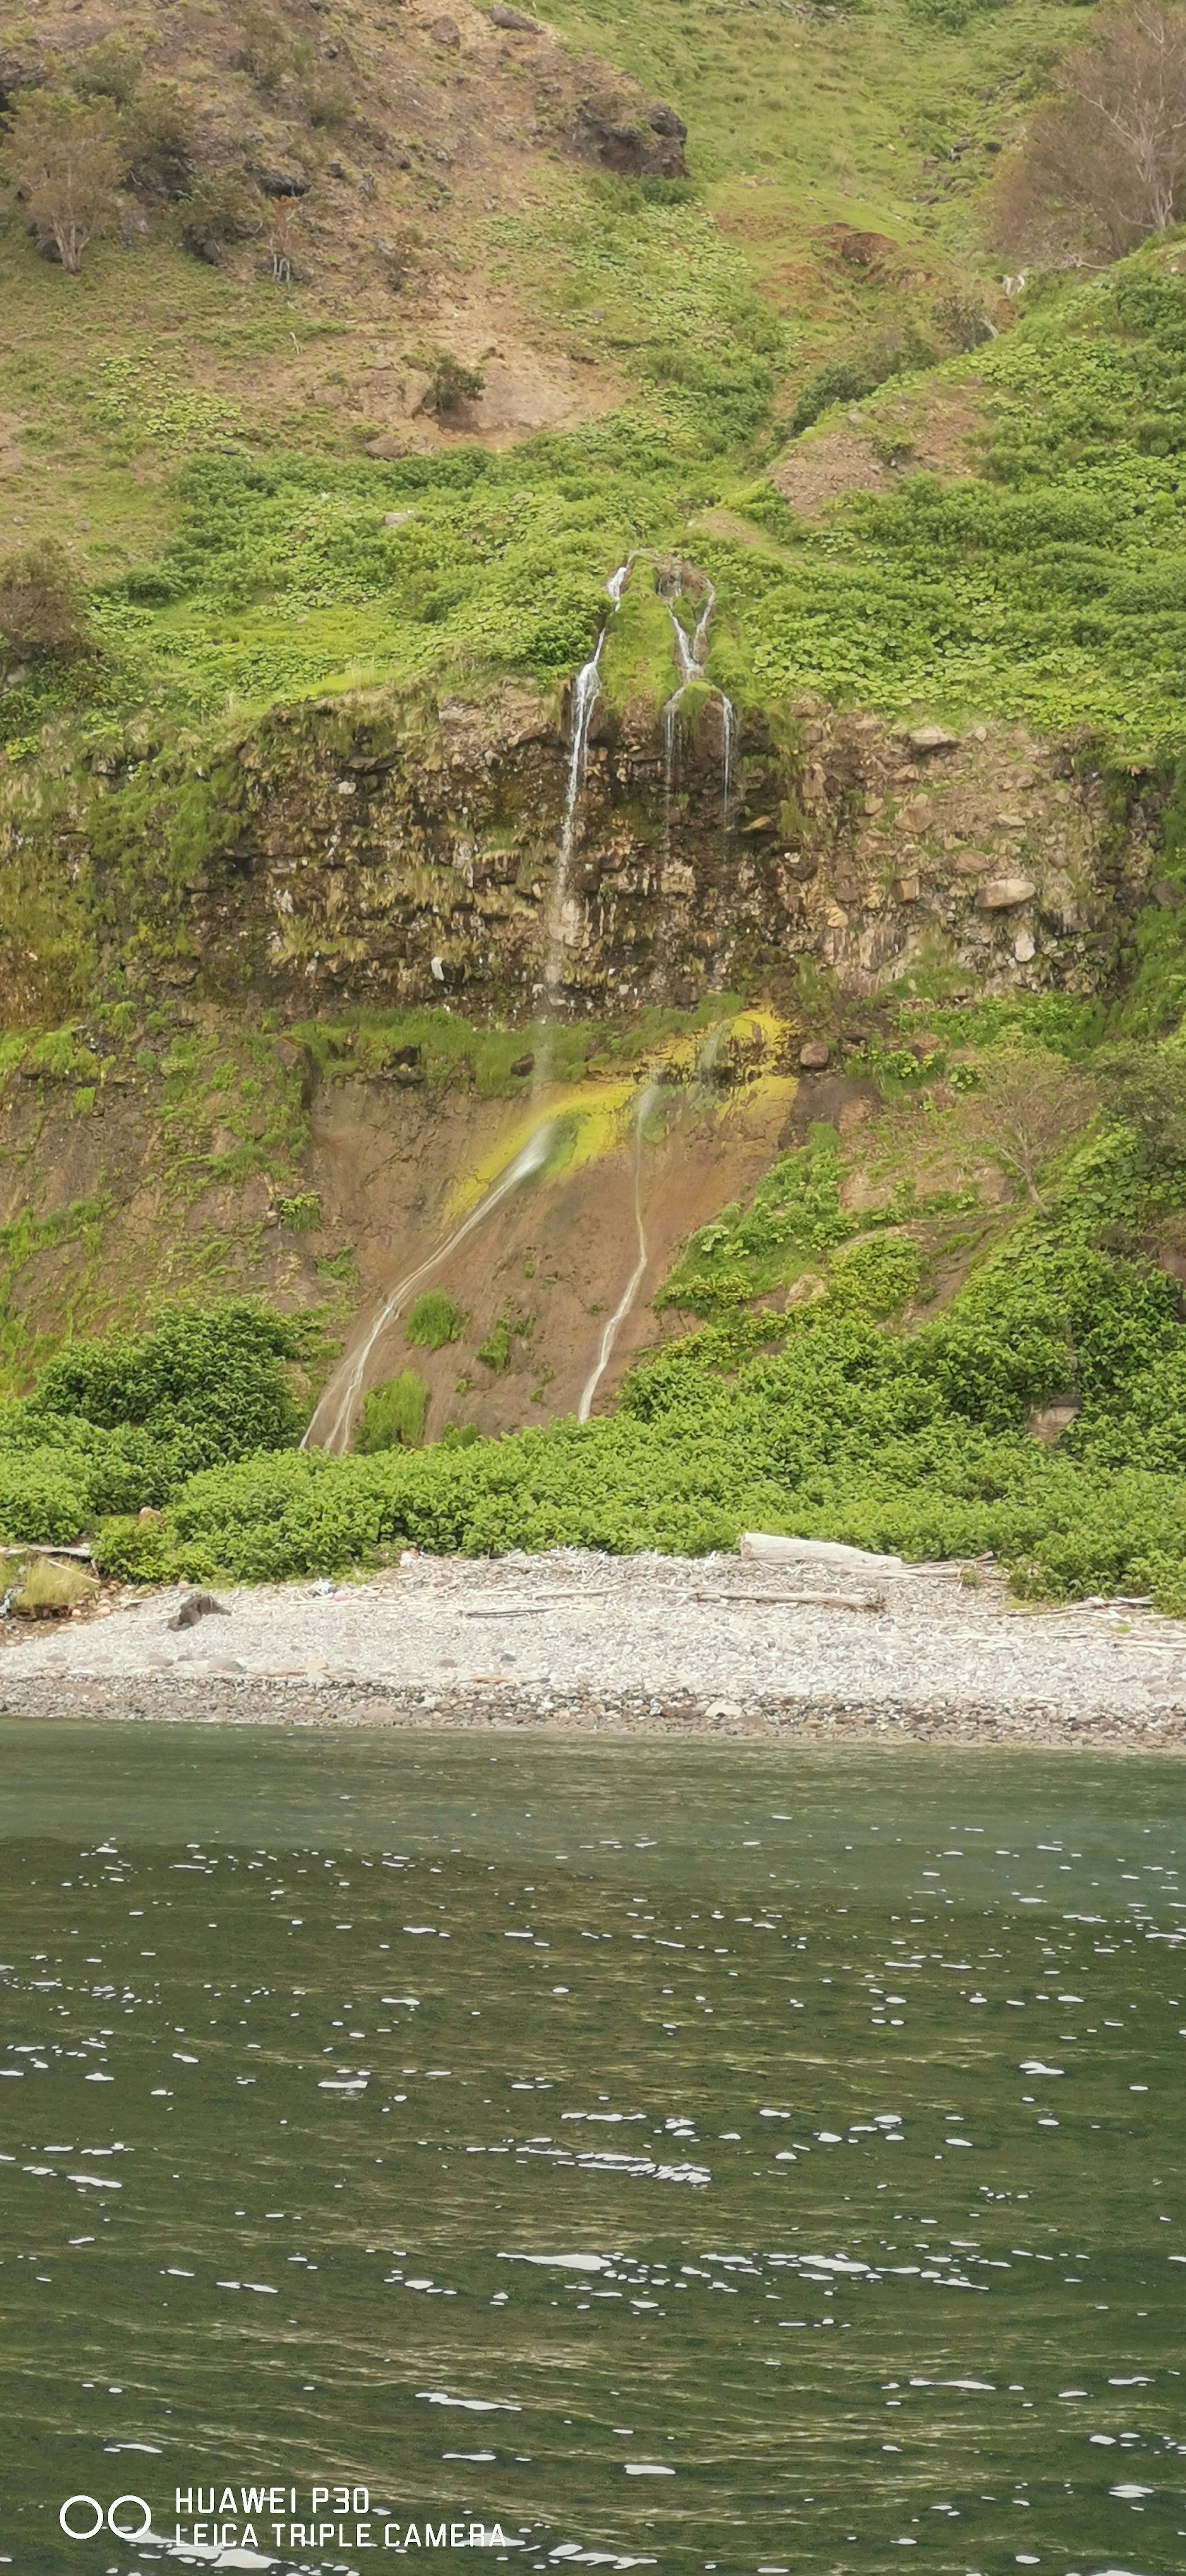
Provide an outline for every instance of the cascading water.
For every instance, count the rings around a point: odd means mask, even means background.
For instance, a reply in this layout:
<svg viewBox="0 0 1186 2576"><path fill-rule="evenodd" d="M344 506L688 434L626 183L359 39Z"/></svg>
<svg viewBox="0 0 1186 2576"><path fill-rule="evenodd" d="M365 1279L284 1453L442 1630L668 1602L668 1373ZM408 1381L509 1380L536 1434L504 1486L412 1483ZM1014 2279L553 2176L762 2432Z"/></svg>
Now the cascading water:
<svg viewBox="0 0 1186 2576"><path fill-rule="evenodd" d="M590 726L600 690L600 662L609 627L620 604L634 556L629 557L604 586L613 606L602 626L593 654L575 677L572 695L572 732L560 842L546 921L543 967L543 992L546 1016L551 1018L560 982L564 942L564 922L579 815L581 793L586 775ZM546 1019L537 1056L537 1086L542 1072L546 1074L547 1034Z"/></svg>
<svg viewBox="0 0 1186 2576"><path fill-rule="evenodd" d="M503 1175L459 1227L389 1293L347 1369L330 1383L303 1437L301 1448L319 1447L340 1455L348 1444L368 1362L380 1335L424 1282L525 1178L540 1168L548 1155L552 1123L544 1120ZM608 628L618 608L634 558L632 554L605 584L612 608L602 627L593 653L574 679L571 742L558 858L546 923L543 986L546 1014L536 1052L534 1088L537 1098L548 1076L548 1029L560 980L565 909L587 760L590 724L600 689L599 666Z"/></svg>
<svg viewBox="0 0 1186 2576"><path fill-rule="evenodd" d="M657 1084L648 1081L639 1096L635 1113L634 1211L638 1249L636 1263L618 1304L604 1326L600 1338L597 1361L582 1391L576 1418L584 1424L589 1418L593 1401L612 1354L620 1328L632 1308L645 1275L648 1258L648 1249L642 1198L642 1151L645 1121L657 1093Z"/></svg>
<svg viewBox="0 0 1186 2576"><path fill-rule="evenodd" d="M736 711L730 698L722 691L720 701L721 705L723 742L722 755L722 829L726 835L730 829L733 779L737 731Z"/></svg>
<svg viewBox="0 0 1186 2576"><path fill-rule="evenodd" d="M551 1143L551 1122L545 1122L534 1133L500 1179L448 1238L391 1291L345 1373L327 1388L301 1441L302 1449L316 1447L341 1455L348 1442L368 1360L381 1333L434 1270L502 1203L512 1190L543 1166Z"/></svg>
<svg viewBox="0 0 1186 2576"><path fill-rule="evenodd" d="M670 858L671 810L678 762L679 706L687 688L694 680L703 678L710 627L716 604L715 587L705 576L703 602L691 637L676 613L671 596L665 599L673 633L680 684L663 708L664 756L664 860ZM737 733L736 709L727 694L718 687L715 691L721 710L722 736L722 830L729 832ZM676 596L683 594L684 569L677 566Z"/></svg>

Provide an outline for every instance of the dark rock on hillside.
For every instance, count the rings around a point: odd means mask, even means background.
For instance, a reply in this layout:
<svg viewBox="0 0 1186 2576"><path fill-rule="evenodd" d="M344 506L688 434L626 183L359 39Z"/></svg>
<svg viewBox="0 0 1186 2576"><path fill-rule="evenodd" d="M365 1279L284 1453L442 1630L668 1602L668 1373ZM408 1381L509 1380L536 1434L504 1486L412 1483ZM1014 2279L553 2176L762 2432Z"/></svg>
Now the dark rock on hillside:
<svg viewBox="0 0 1186 2576"><path fill-rule="evenodd" d="M577 104L568 135L569 147L582 158L621 176L638 178L648 176L679 178L687 176L684 152L687 128L674 110L661 104L641 107L620 93L583 97Z"/></svg>
<svg viewBox="0 0 1186 2576"><path fill-rule="evenodd" d="M0 52L0 114L15 103L20 91L44 86L49 77L49 66L39 58L20 54L4 47Z"/></svg>
<svg viewBox="0 0 1186 2576"><path fill-rule="evenodd" d="M491 22L501 30L539 36L544 32L538 21L514 7L503 5L503 0L498 0L489 13Z"/></svg>
<svg viewBox="0 0 1186 2576"><path fill-rule="evenodd" d="M257 183L262 193L271 199L302 198L309 193L310 181L304 173L297 170L286 170L269 166L258 170Z"/></svg>

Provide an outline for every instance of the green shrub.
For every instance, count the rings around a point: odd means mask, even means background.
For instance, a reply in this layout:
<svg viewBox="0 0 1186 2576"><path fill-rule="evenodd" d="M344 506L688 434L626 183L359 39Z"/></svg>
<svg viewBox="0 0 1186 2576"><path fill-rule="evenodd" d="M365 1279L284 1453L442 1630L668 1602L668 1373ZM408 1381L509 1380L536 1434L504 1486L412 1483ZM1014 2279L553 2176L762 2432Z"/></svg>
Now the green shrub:
<svg viewBox="0 0 1186 2576"><path fill-rule="evenodd" d="M286 1363L304 1356L309 1346L308 1326L240 1300L216 1308L166 1308L148 1332L66 1344L42 1371L26 1410L40 1422L79 1420L102 1429L138 1428L152 1446L180 1452L196 1466L284 1445L298 1436L305 1416L291 1389Z"/></svg>
<svg viewBox="0 0 1186 2576"><path fill-rule="evenodd" d="M74 657L86 648L86 631L82 593L64 550L56 539L45 539L0 559L0 636L21 656Z"/></svg>
<svg viewBox="0 0 1186 2576"><path fill-rule="evenodd" d="M467 365L451 353L443 350L434 354L429 362L429 388L425 399L427 408L446 418L456 415L481 395L485 387L485 379L479 370Z"/></svg>
<svg viewBox="0 0 1186 2576"><path fill-rule="evenodd" d="M405 1327L407 1341L435 1351L459 1339L467 1319L466 1314L446 1293L438 1289L430 1289L416 1298L409 1310Z"/></svg>
<svg viewBox="0 0 1186 2576"><path fill-rule="evenodd" d="M179 90L171 83L156 80L139 91L126 121L127 160L126 181L139 195L169 201L184 197L193 181L196 139L192 115Z"/></svg>
<svg viewBox="0 0 1186 2576"><path fill-rule="evenodd" d="M534 1329L534 1318L512 1312L504 1312L496 1321L490 1333L476 1351L477 1359L496 1374L504 1374L510 1364L515 1337L528 1338Z"/></svg>
<svg viewBox="0 0 1186 2576"><path fill-rule="evenodd" d="M141 57L122 33L116 32L87 46L70 75L70 84L77 96L87 102L99 99L109 100L119 107L127 107L138 85L143 69Z"/></svg>
<svg viewBox="0 0 1186 2576"><path fill-rule="evenodd" d="M428 1384L414 1371L405 1371L393 1377L366 1397L361 1420L355 1436L355 1451L361 1455L371 1455L401 1447L415 1449L421 1442L429 1394Z"/></svg>
<svg viewBox="0 0 1186 2576"><path fill-rule="evenodd" d="M267 213L263 201L240 167L229 165L203 175L177 209L176 228L184 249L210 265L219 266L226 247L259 235Z"/></svg>

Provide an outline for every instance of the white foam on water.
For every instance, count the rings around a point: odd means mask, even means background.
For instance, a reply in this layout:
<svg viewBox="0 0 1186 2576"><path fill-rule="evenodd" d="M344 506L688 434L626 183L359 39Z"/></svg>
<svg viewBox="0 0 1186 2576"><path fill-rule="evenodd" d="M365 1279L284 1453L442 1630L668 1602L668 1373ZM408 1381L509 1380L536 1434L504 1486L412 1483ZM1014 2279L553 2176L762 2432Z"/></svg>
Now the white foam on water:
<svg viewBox="0 0 1186 2576"><path fill-rule="evenodd" d="M584 2253L538 2254L515 2252L499 2252L496 2259L523 2262L546 2267L558 2267L571 2271L595 2274L610 2268L613 2258Z"/></svg>
<svg viewBox="0 0 1186 2576"><path fill-rule="evenodd" d="M522 2412L520 2401L493 2401L462 2397L439 2391L416 2391L416 2398L424 2402L476 2412L490 2412L497 2411Z"/></svg>

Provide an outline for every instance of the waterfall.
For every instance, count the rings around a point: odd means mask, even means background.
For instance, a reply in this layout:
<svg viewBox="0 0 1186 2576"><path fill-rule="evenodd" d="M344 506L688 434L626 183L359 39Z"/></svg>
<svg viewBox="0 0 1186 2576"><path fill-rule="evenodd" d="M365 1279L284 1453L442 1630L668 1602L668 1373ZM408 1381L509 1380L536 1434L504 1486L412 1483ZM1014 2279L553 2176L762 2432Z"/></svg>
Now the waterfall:
<svg viewBox="0 0 1186 2576"><path fill-rule="evenodd" d="M332 1381L323 1395L300 1444L302 1449L317 1447L341 1455L347 1446L368 1360L381 1333L435 1269L501 1204L511 1191L541 1167L547 1158L552 1134L551 1121L537 1128L510 1166L451 1235L391 1291L345 1373Z"/></svg>
<svg viewBox="0 0 1186 2576"><path fill-rule="evenodd" d="M722 691L720 697L723 741L722 764L722 830L727 836L731 820L731 804L737 733L736 713L732 700Z"/></svg>
<svg viewBox="0 0 1186 2576"><path fill-rule="evenodd" d="M672 808L678 768L679 728L678 711L682 688L667 701L662 711L664 772L663 865L668 866L671 855Z"/></svg>
<svg viewBox="0 0 1186 2576"><path fill-rule="evenodd" d="M540 1054L546 1059L546 1020L554 1014L555 1001L561 978L564 922L583 784L585 779L590 725L600 691L600 660L611 621L621 603L625 584L635 557L631 554L604 586L613 605L600 630L593 654L576 675L572 695L572 733L559 850L546 919L543 982L546 1018Z"/></svg>
<svg viewBox="0 0 1186 2576"><path fill-rule="evenodd" d="M631 1310L645 1274L648 1258L648 1249L642 1201L642 1148L645 1119L656 1096L657 1085L649 1080L639 1095L635 1115L634 1211L637 1241L637 1260L619 1302L604 1326L600 1339L597 1361L584 1387L578 1405L577 1418L582 1424L588 1420L596 1392L610 1360L621 1325Z"/></svg>
<svg viewBox="0 0 1186 2576"><path fill-rule="evenodd" d="M664 857L669 860L671 805L678 754L679 705L690 682L704 676L710 626L716 605L716 587L704 576L704 599L691 638L676 613L671 597L664 599L672 627L680 684L663 708L664 758ZM736 709L727 694L718 687L714 692L720 704L722 727L722 831L729 833L737 737ZM682 595L684 585L683 565L677 565L676 595Z"/></svg>

